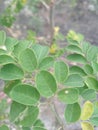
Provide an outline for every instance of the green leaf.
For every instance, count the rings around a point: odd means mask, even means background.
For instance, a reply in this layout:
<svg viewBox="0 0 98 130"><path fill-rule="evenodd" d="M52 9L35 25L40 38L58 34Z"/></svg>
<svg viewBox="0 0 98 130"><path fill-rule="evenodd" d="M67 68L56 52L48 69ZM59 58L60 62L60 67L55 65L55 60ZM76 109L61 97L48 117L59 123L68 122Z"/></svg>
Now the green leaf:
<svg viewBox="0 0 98 130"><path fill-rule="evenodd" d="M9 129L6 125L2 125L1 127L0 125L0 130L9 130Z"/></svg>
<svg viewBox="0 0 98 130"><path fill-rule="evenodd" d="M54 61L53 57L46 57L40 62L39 67L39 69L44 70L48 69L53 66L54 62Z"/></svg>
<svg viewBox="0 0 98 130"><path fill-rule="evenodd" d="M17 44L18 44L19 41L14 38L8 37L7 36L5 43L5 45L8 51L11 52L14 50L14 46Z"/></svg>
<svg viewBox="0 0 98 130"><path fill-rule="evenodd" d="M47 46L43 46L38 44L34 44L32 48L37 58L38 63L39 63L43 60L42 59L46 57L49 51L49 47Z"/></svg>
<svg viewBox="0 0 98 130"><path fill-rule="evenodd" d="M67 59L70 61L80 63L84 64L88 62L87 61L84 56L80 55L81 54L77 54L73 53L75 54L71 54L67 56Z"/></svg>
<svg viewBox="0 0 98 130"><path fill-rule="evenodd" d="M98 117L98 102L96 102L98 101L94 102L94 111L92 117Z"/></svg>
<svg viewBox="0 0 98 130"><path fill-rule="evenodd" d="M71 76L70 74L68 78L64 83L65 86L74 87L80 87L84 86L84 81L82 77L78 74L71 74Z"/></svg>
<svg viewBox="0 0 98 130"><path fill-rule="evenodd" d="M15 63L14 59L10 56L8 55L2 54L4 55L0 55L0 64L3 65L11 63Z"/></svg>
<svg viewBox="0 0 98 130"><path fill-rule="evenodd" d="M85 82L88 87L88 88L98 90L98 81L94 78L89 76L89 78L88 76L85 80Z"/></svg>
<svg viewBox="0 0 98 130"><path fill-rule="evenodd" d="M79 94L78 89L74 88L66 88L62 90L61 89L58 93L58 96L59 100L63 102L68 104L72 104L78 101Z"/></svg>
<svg viewBox="0 0 98 130"><path fill-rule="evenodd" d="M14 55L18 58L21 52L28 48L30 44L30 41L24 40L20 41L19 42L19 43L14 46L14 50L13 51Z"/></svg>
<svg viewBox="0 0 98 130"><path fill-rule="evenodd" d="M50 72L46 71L42 70L44 71L41 71L37 74L36 79L36 83L38 90L42 96L46 97L50 97L53 96L57 89L57 86L56 81L52 74Z"/></svg>
<svg viewBox="0 0 98 130"><path fill-rule="evenodd" d="M13 88L17 85L21 83L21 81L19 80L14 80L9 82L5 85L4 90L4 91L10 98L10 93L12 89Z"/></svg>
<svg viewBox="0 0 98 130"><path fill-rule="evenodd" d="M31 49L28 48L23 51L21 53L19 57L19 60L21 65L24 70L28 72L32 72L36 69L37 65L37 60L34 53Z"/></svg>
<svg viewBox="0 0 98 130"><path fill-rule="evenodd" d="M11 122L14 122L19 116L21 112L23 112L26 108L26 106L18 103L16 102L12 102L10 110L10 114L9 117Z"/></svg>
<svg viewBox="0 0 98 130"><path fill-rule="evenodd" d="M88 49L87 54L87 60L90 61L96 61L97 60L98 48L98 47L94 46L92 46Z"/></svg>
<svg viewBox="0 0 98 130"><path fill-rule="evenodd" d="M39 109L37 107L33 106L32 107L28 107L27 111L26 111L24 116L22 120L20 121L20 125L24 126L25 127L30 127L34 124L37 119L39 113Z"/></svg>
<svg viewBox="0 0 98 130"><path fill-rule="evenodd" d="M78 66L74 65L75 66L71 66L69 69L70 73L73 74L78 74L82 76L85 76L86 74L82 68Z"/></svg>
<svg viewBox="0 0 98 130"><path fill-rule="evenodd" d="M6 51L5 50L0 48L0 55L6 54Z"/></svg>
<svg viewBox="0 0 98 130"><path fill-rule="evenodd" d="M5 43L6 37L6 33L4 31L0 31L0 45L4 45Z"/></svg>
<svg viewBox="0 0 98 130"><path fill-rule="evenodd" d="M90 123L94 125L94 126L98 126L98 117L93 117L91 118L90 119Z"/></svg>
<svg viewBox="0 0 98 130"><path fill-rule="evenodd" d="M24 76L24 74L22 70L17 66L13 64L6 64L8 65L4 65L0 70L0 78L4 80L11 80L22 79Z"/></svg>
<svg viewBox="0 0 98 130"><path fill-rule="evenodd" d="M88 122L82 122L81 124L82 130L94 130L94 127Z"/></svg>
<svg viewBox="0 0 98 130"><path fill-rule="evenodd" d="M88 64L87 63L84 67L84 69L85 73L89 74L93 74L93 68Z"/></svg>
<svg viewBox="0 0 98 130"><path fill-rule="evenodd" d="M93 61L92 60L91 64L93 68L94 72L94 73L98 73L98 63Z"/></svg>
<svg viewBox="0 0 98 130"><path fill-rule="evenodd" d="M25 84L18 84L20 85L16 85L12 90L11 89L10 96L12 99L13 100L21 104L28 105L33 106L31 105L36 105L38 103L40 96L36 88L32 86Z"/></svg>
<svg viewBox="0 0 98 130"><path fill-rule="evenodd" d="M67 79L68 75L68 66L62 61L59 61L55 62L54 68L55 70L55 76L58 82L61 83L62 83Z"/></svg>
<svg viewBox="0 0 98 130"><path fill-rule="evenodd" d="M94 111L94 106L90 101L86 101L83 106L82 112L81 115L81 120L88 120L92 115Z"/></svg>
<svg viewBox="0 0 98 130"><path fill-rule="evenodd" d="M65 118L68 123L73 123L79 120L81 113L81 109L79 104L77 103L73 103L75 104L68 104L65 111Z"/></svg>
<svg viewBox="0 0 98 130"><path fill-rule="evenodd" d="M82 41L82 50L85 55L87 54L87 52L91 45L90 44L90 43L84 41L83 43Z"/></svg>
<svg viewBox="0 0 98 130"><path fill-rule="evenodd" d="M85 90L81 93L81 96L86 100L92 100L96 99L96 91L92 89L87 89Z"/></svg>
<svg viewBox="0 0 98 130"><path fill-rule="evenodd" d="M22 130L32 130L28 127L22 127Z"/></svg>
<svg viewBox="0 0 98 130"><path fill-rule="evenodd" d="M68 45L67 47L68 51L76 52L77 53L81 54L82 52L81 48L79 46L75 45Z"/></svg>
<svg viewBox="0 0 98 130"><path fill-rule="evenodd" d="M35 123L32 125L35 127L44 127L44 126L43 122L39 119L37 119Z"/></svg>
<svg viewBox="0 0 98 130"><path fill-rule="evenodd" d="M33 127L33 130L48 130L42 127Z"/></svg>

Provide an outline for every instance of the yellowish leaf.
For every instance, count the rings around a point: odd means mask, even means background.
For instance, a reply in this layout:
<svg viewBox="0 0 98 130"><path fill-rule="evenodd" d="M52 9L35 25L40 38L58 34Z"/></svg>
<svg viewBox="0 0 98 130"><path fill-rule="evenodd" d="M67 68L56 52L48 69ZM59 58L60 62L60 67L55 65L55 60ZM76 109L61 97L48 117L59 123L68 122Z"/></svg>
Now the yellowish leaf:
<svg viewBox="0 0 98 130"><path fill-rule="evenodd" d="M81 115L81 120L85 120L89 119L92 115L94 111L94 108L93 103L89 102L91 101L86 101L83 106L83 107Z"/></svg>
<svg viewBox="0 0 98 130"><path fill-rule="evenodd" d="M88 122L82 122L81 124L82 130L94 130L94 127Z"/></svg>

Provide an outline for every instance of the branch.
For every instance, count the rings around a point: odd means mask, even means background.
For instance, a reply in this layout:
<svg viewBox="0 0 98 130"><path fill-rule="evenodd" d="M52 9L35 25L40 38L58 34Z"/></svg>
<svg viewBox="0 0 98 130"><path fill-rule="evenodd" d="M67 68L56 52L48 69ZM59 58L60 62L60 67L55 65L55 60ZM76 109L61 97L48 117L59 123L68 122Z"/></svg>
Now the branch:
<svg viewBox="0 0 98 130"><path fill-rule="evenodd" d="M50 45L54 44L53 43L54 33L54 15L55 1L53 0L51 0L50 5L50 17L49 15L50 21Z"/></svg>
<svg viewBox="0 0 98 130"><path fill-rule="evenodd" d="M42 0L40 1L47 10L49 10L49 6Z"/></svg>

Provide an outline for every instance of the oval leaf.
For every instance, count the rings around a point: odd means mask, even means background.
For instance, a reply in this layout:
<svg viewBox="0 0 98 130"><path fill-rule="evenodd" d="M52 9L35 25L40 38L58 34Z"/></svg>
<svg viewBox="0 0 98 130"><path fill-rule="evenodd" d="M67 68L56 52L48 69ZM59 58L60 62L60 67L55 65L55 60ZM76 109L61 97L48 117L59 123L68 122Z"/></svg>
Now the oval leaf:
<svg viewBox="0 0 98 130"><path fill-rule="evenodd" d="M88 64L87 63L84 67L84 71L88 74L93 74L93 68Z"/></svg>
<svg viewBox="0 0 98 130"><path fill-rule="evenodd" d="M3 65L11 63L15 63L14 59L10 56L8 55L0 55L0 64Z"/></svg>
<svg viewBox="0 0 98 130"><path fill-rule="evenodd" d="M11 81L6 84L4 88L4 92L10 97L10 93L12 89L13 88L17 85L21 83L21 81L19 80L13 80L15 81Z"/></svg>
<svg viewBox="0 0 98 130"><path fill-rule="evenodd" d="M85 76L86 74L82 68L78 66L74 65L76 66L71 66L69 70L71 74L78 74L82 76Z"/></svg>
<svg viewBox="0 0 98 130"><path fill-rule="evenodd" d="M52 74L47 71L42 71L38 73L36 77L36 81L37 87L39 91L42 96L47 97L53 96L57 89L57 86L56 81Z"/></svg>
<svg viewBox="0 0 98 130"><path fill-rule="evenodd" d="M5 45L7 49L7 51L12 52L14 49L14 47L17 43L18 45L18 40L14 38L8 37L7 36L5 43Z"/></svg>
<svg viewBox="0 0 98 130"><path fill-rule="evenodd" d="M81 115L81 120L88 120L92 115L94 111L94 107L92 103L90 101L86 101L83 106L83 107Z"/></svg>
<svg viewBox="0 0 98 130"><path fill-rule="evenodd" d="M55 76L58 82L62 83L67 79L68 75L68 66L62 61L58 61L54 63L56 64L54 66L55 70Z"/></svg>
<svg viewBox="0 0 98 130"><path fill-rule="evenodd" d="M30 127L34 124L37 119L39 113L39 109L37 107L33 106L32 107L28 107L26 112L24 114L23 118L20 122L19 124L25 127Z"/></svg>
<svg viewBox="0 0 98 130"><path fill-rule="evenodd" d="M68 51L70 51L78 53L82 53L82 51L80 47L76 45L68 45L67 47Z"/></svg>
<svg viewBox="0 0 98 130"><path fill-rule="evenodd" d="M96 91L92 89L87 89L85 90L81 93L81 96L86 100L92 100L96 99Z"/></svg>
<svg viewBox="0 0 98 130"><path fill-rule="evenodd" d="M4 80L11 80L22 79L24 76L24 72L17 66L13 64L9 64L5 65L1 68L0 73L0 78Z"/></svg>
<svg viewBox="0 0 98 130"><path fill-rule="evenodd" d="M79 104L77 103L73 103L75 104L68 104L65 111L65 118L68 123L72 123L77 121L78 120L79 120L81 113L81 109Z"/></svg>
<svg viewBox="0 0 98 130"><path fill-rule="evenodd" d="M15 118L18 118L20 113L24 111L26 108L26 106L18 103L16 102L12 102L10 110L10 114L9 117L12 123L13 122L17 119Z"/></svg>
<svg viewBox="0 0 98 130"><path fill-rule="evenodd" d="M96 61L97 60L98 48L98 47L93 45L92 47L91 45L87 52L87 60L90 61Z"/></svg>
<svg viewBox="0 0 98 130"><path fill-rule="evenodd" d="M22 52L19 57L20 63L23 69L27 71L28 72L32 72L37 66L37 60L34 53L31 49L27 48L26 50L22 51Z"/></svg>
<svg viewBox="0 0 98 130"><path fill-rule="evenodd" d="M16 85L12 90L11 89L10 96L12 99L13 100L21 104L28 105L33 106L31 105L36 105L40 97L40 96L36 88L29 85L23 84L18 84L20 85Z"/></svg>
<svg viewBox="0 0 98 130"><path fill-rule="evenodd" d="M67 59L70 61L80 63L84 64L88 62L87 61L84 56L83 56L79 54L71 54L67 56Z"/></svg>
<svg viewBox="0 0 98 130"><path fill-rule="evenodd" d="M81 124L82 130L94 130L94 128L90 123L86 122L82 122Z"/></svg>
<svg viewBox="0 0 98 130"><path fill-rule="evenodd" d="M68 88L64 89L58 92L58 98L62 101L68 104L72 104L76 102L77 102L79 94L78 90L73 88Z"/></svg>
<svg viewBox="0 0 98 130"><path fill-rule="evenodd" d="M53 57L45 57L41 62L39 65L39 69L44 70L48 69L52 66L53 66L54 61Z"/></svg>
<svg viewBox="0 0 98 130"><path fill-rule="evenodd" d="M49 51L49 47L47 46L43 46L39 44L34 44L32 48L37 58L38 63L39 63L43 60L42 59L46 57Z"/></svg>
<svg viewBox="0 0 98 130"><path fill-rule="evenodd" d="M24 40L20 41L19 42L19 43L14 46L13 54L18 58L21 52L28 48L30 44L30 41Z"/></svg>
<svg viewBox="0 0 98 130"><path fill-rule="evenodd" d="M68 78L64 83L65 86L74 87L80 87L84 86L84 82L82 77L78 74L71 74L71 76L70 74Z"/></svg>
<svg viewBox="0 0 98 130"><path fill-rule="evenodd" d="M9 130L9 129L6 125L2 125L1 127L0 125L0 130Z"/></svg>
<svg viewBox="0 0 98 130"><path fill-rule="evenodd" d="M85 80L86 85L91 89L93 89L98 90L98 82L95 78L91 77L87 77Z"/></svg>

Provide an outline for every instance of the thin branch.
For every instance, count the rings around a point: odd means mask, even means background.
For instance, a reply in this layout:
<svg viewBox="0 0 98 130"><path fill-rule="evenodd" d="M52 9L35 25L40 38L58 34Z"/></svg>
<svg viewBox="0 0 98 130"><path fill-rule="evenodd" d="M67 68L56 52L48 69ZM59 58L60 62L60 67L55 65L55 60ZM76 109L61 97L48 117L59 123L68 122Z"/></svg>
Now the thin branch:
<svg viewBox="0 0 98 130"><path fill-rule="evenodd" d="M51 109L53 112L57 120L61 127L60 126L59 130L61 129L64 130L64 126L63 122L58 113L56 107L54 103L52 102L50 105Z"/></svg>
<svg viewBox="0 0 98 130"><path fill-rule="evenodd" d="M51 0L50 5L50 14L49 19L50 17L50 45L54 44L53 43L54 33L54 12L55 4L55 0Z"/></svg>
<svg viewBox="0 0 98 130"><path fill-rule="evenodd" d="M42 0L40 1L47 10L49 10L49 6Z"/></svg>

